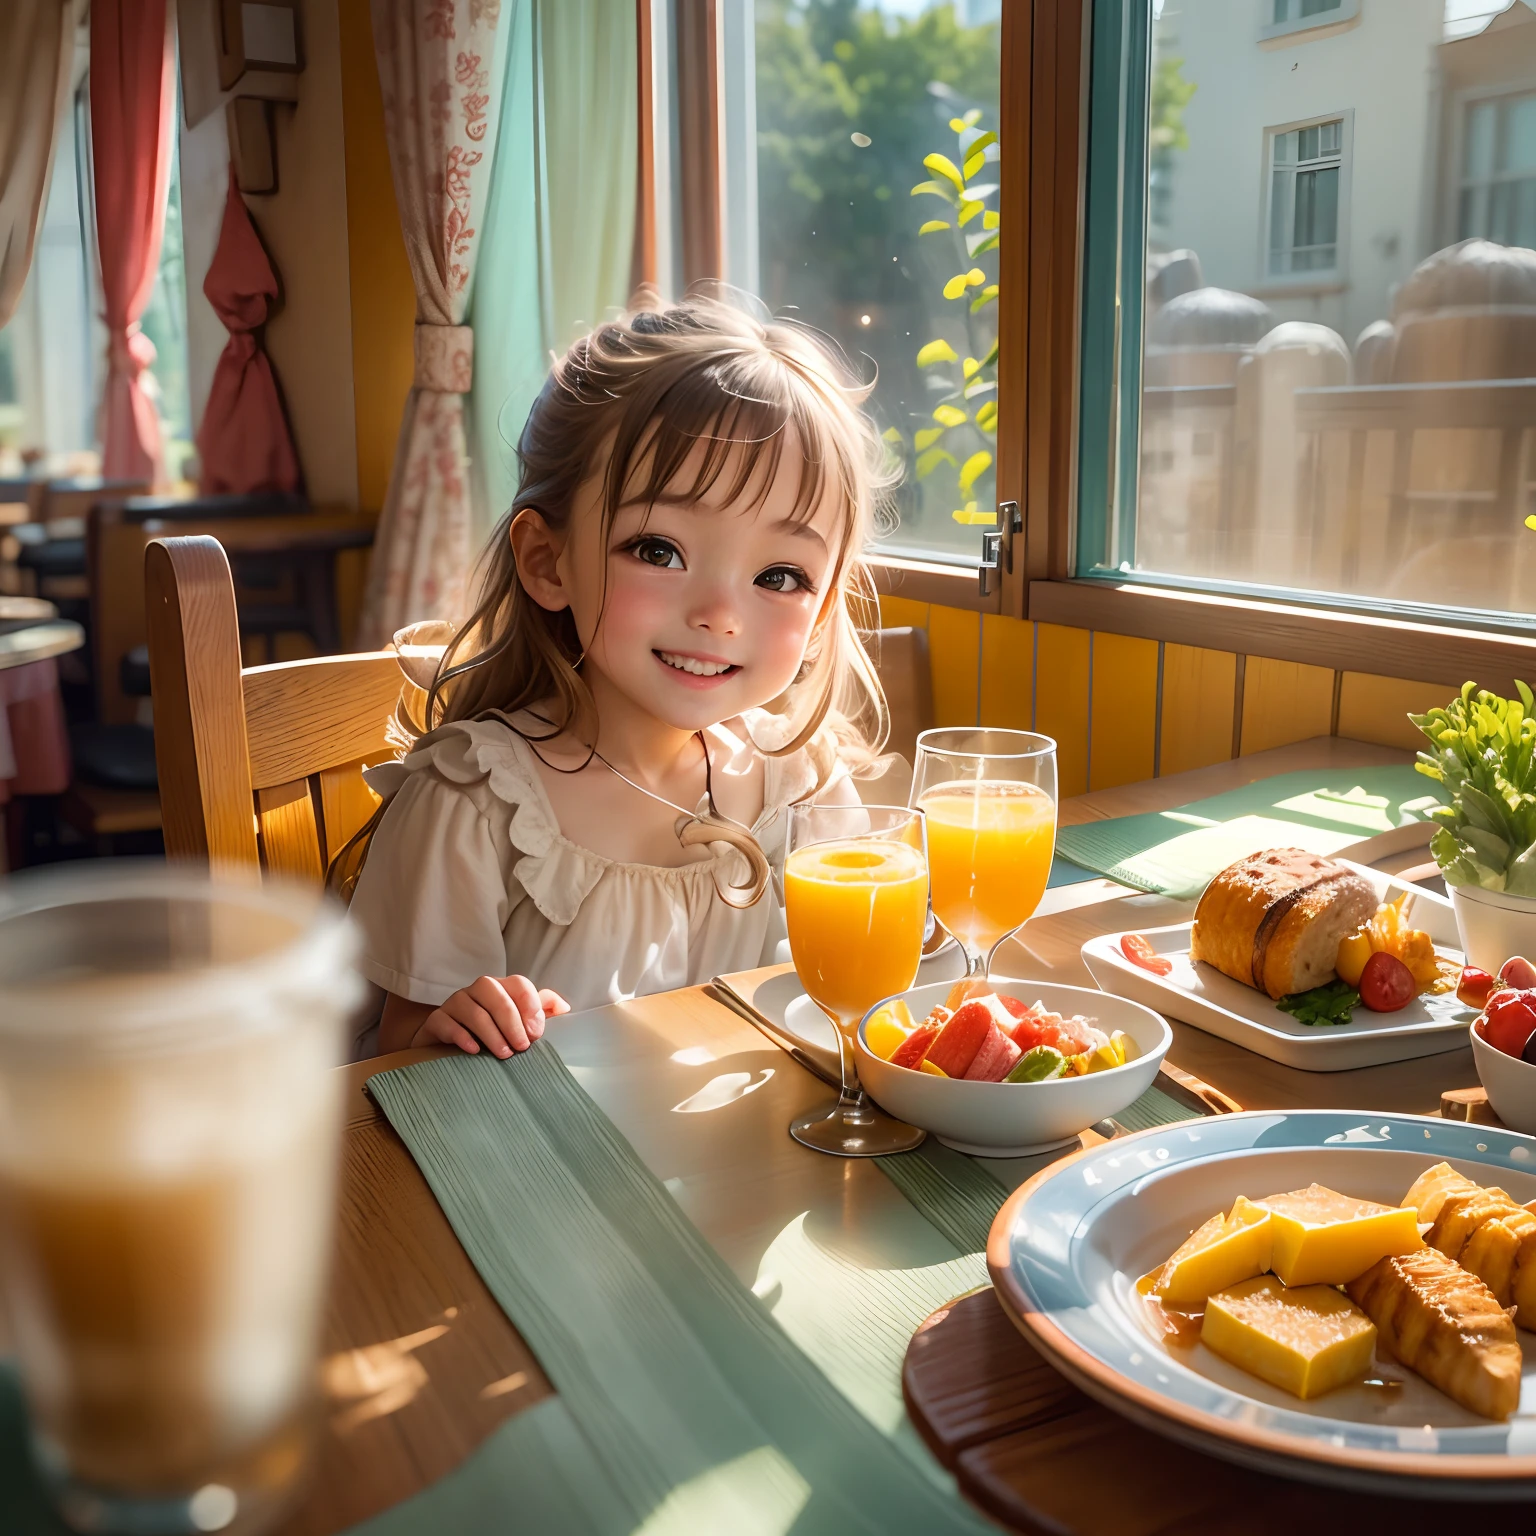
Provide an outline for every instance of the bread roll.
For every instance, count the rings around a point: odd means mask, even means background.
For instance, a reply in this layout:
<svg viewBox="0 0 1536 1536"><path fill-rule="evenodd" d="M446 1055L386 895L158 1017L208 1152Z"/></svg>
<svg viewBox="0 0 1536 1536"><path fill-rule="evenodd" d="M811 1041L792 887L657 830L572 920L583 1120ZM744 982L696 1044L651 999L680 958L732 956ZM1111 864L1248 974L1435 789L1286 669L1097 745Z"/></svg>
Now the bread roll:
<svg viewBox="0 0 1536 1536"><path fill-rule="evenodd" d="M1198 905L1192 933L1191 956L1276 999L1314 988L1334 977L1339 941L1374 915L1379 902L1369 881L1337 864L1293 847L1256 853L1219 873L1207 888Z"/></svg>

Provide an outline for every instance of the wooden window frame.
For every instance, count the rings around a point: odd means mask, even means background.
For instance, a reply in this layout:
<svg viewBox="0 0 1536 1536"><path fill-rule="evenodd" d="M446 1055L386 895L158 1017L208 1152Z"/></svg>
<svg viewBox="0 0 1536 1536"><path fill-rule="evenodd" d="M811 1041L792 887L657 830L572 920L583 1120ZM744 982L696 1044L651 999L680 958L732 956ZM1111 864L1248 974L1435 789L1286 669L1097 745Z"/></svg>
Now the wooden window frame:
<svg viewBox="0 0 1536 1536"><path fill-rule="evenodd" d="M1510 694L1514 678L1536 679L1536 636L1393 617L1377 613L1139 583L1075 579L1072 562L1077 483L1082 271L1085 221L1090 0L1004 0L1001 31L1000 162L999 212L1007 237L1000 248L998 499L1021 507L1021 533L1004 528L1000 567L982 594L977 565L876 554L870 562L877 588L884 594L960 609L1455 687L1467 678ZM700 214L719 237L718 115L711 108L708 152L714 155L714 194ZM712 18L717 0L677 0L679 11L696 4Z"/></svg>

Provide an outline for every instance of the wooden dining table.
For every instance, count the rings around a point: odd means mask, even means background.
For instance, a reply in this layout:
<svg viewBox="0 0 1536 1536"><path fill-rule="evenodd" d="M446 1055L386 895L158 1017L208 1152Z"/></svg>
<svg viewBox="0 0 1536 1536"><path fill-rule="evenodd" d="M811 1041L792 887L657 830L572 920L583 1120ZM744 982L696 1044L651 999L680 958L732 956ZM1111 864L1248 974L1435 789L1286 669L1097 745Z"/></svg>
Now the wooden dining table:
<svg viewBox="0 0 1536 1536"><path fill-rule="evenodd" d="M472 1266L404 1145L365 1092L369 1076L444 1052L406 1051L346 1066L347 1109L338 1241L325 1344L326 1427L311 1494L283 1528L287 1536L328 1536L423 1489L462 1462L499 1423L552 1393L551 1384ZM557 1020L548 1033L563 1059L711 1244L749 1286L773 1239L801 1217L814 1243L855 1264L877 1268L944 1262L954 1251L875 1165L816 1154L789 1138L789 1121L828 1099L830 1090L701 985L615 1004ZM1477 1078L1469 1048L1360 1070L1317 1074L1283 1066L1172 1020L1174 1039L1167 1059L1249 1109L1327 1107L1437 1114L1445 1091L1475 1089ZM1079 949L1093 935L1185 920L1191 905L1096 879L1051 890L1000 967L1006 974L1091 986ZM1345 769L1407 762L1403 751L1336 738L1319 738L1188 772L1080 796L1059 807L1063 824L1171 808L1294 769ZM704 1085L725 1073L748 1074L753 1088L706 1112L683 1112ZM998 1165L1009 1183L1020 1183L1053 1155ZM1428 853L1408 849L1391 866L1424 862Z"/></svg>

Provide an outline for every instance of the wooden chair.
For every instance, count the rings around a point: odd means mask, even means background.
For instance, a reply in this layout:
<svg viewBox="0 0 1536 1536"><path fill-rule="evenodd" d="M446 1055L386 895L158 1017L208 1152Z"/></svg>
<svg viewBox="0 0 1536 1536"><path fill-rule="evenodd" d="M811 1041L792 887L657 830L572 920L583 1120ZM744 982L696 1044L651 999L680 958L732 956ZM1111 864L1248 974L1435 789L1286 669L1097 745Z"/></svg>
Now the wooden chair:
<svg viewBox="0 0 1536 1536"><path fill-rule="evenodd" d="M217 539L202 535L154 539L145 551L146 612L155 715L156 752L167 856L321 882L328 863L372 814L379 801L360 776L362 767L389 755L384 732L399 695L401 676L393 651L323 657L242 669L239 626L229 560Z"/></svg>
<svg viewBox="0 0 1536 1536"><path fill-rule="evenodd" d="M910 767L914 763L916 736L934 725L934 714L930 655L926 630L913 627L891 627L878 630L878 645L874 658L890 712L890 732L886 750L900 753Z"/></svg>

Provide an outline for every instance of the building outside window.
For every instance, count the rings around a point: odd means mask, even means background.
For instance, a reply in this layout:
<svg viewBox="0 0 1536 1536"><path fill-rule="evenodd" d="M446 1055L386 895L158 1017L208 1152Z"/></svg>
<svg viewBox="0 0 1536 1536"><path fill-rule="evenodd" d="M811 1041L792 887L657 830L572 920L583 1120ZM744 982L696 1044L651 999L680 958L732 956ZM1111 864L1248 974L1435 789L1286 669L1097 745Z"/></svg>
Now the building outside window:
<svg viewBox="0 0 1536 1536"><path fill-rule="evenodd" d="M1334 119L1267 135L1270 151L1269 273L1275 276L1337 269L1340 190L1343 161L1344 120Z"/></svg>
<svg viewBox="0 0 1536 1536"><path fill-rule="evenodd" d="M1467 102L1465 113L1458 233L1463 237L1479 236L1509 245L1536 247L1536 91Z"/></svg>
<svg viewBox="0 0 1536 1536"><path fill-rule="evenodd" d="M1289 22L1319 17L1327 18L1328 13L1341 11L1343 0L1273 0L1272 22L1278 26Z"/></svg>
<svg viewBox="0 0 1536 1536"><path fill-rule="evenodd" d="M1344 0L1340 7L1213 0L1093 0L1075 532L1071 568L1080 579L1179 586L1368 610L1433 622L1536 630L1536 414L1536 7L1523 0Z"/></svg>

